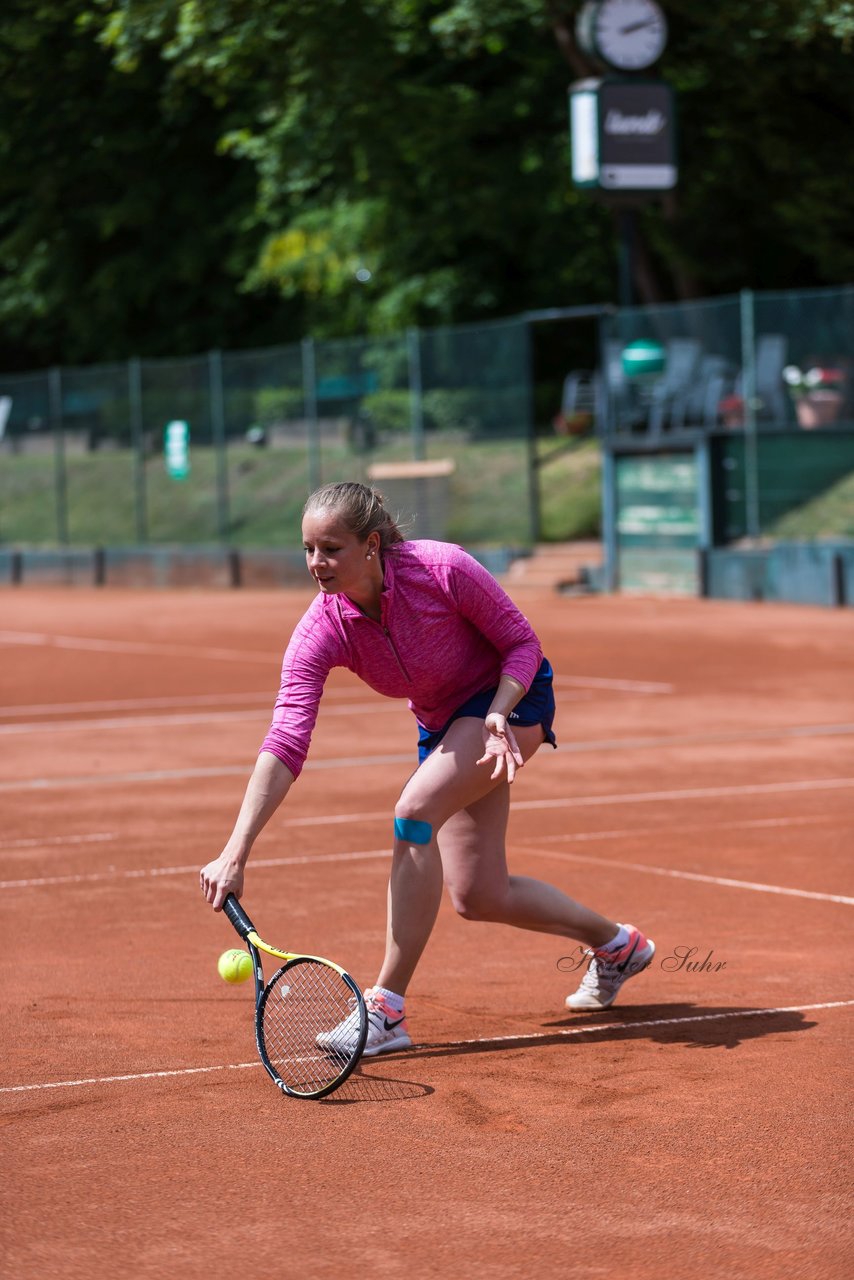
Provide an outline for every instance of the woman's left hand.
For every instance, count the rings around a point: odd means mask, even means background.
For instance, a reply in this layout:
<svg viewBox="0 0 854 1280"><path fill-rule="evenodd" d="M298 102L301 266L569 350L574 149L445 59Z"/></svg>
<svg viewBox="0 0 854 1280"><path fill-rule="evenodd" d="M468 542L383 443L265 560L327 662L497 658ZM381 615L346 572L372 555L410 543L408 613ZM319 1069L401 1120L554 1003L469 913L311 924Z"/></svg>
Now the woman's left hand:
<svg viewBox="0 0 854 1280"><path fill-rule="evenodd" d="M484 755L477 761L478 765L493 763L494 767L491 776L491 780L497 780L506 771L507 782L512 783L518 768L523 766L524 761L515 738L504 716L496 713L491 713L485 718L483 731L484 739Z"/></svg>

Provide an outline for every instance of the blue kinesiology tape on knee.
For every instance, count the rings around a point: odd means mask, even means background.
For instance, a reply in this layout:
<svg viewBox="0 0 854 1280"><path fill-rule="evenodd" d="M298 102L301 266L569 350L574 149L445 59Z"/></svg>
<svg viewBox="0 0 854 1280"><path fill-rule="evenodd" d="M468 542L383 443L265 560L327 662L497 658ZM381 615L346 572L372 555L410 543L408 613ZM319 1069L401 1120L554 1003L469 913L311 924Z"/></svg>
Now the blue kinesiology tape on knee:
<svg viewBox="0 0 854 1280"><path fill-rule="evenodd" d="M428 822L412 819L394 817L394 831L396 838L411 844L420 845L429 844L432 838L432 825Z"/></svg>

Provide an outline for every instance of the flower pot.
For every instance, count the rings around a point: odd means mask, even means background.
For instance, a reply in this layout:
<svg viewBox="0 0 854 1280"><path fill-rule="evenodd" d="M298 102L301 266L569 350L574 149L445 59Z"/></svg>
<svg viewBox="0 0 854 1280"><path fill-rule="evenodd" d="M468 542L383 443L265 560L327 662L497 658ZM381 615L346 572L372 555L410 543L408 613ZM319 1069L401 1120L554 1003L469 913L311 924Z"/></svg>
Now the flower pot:
<svg viewBox="0 0 854 1280"><path fill-rule="evenodd" d="M816 390L806 394L796 402L796 413L799 426L805 429L812 429L833 423L838 419L844 398L840 392L831 390Z"/></svg>
<svg viewBox="0 0 854 1280"><path fill-rule="evenodd" d="M731 394L718 403L718 410L723 426L730 428L741 428L744 424L744 400L739 396Z"/></svg>

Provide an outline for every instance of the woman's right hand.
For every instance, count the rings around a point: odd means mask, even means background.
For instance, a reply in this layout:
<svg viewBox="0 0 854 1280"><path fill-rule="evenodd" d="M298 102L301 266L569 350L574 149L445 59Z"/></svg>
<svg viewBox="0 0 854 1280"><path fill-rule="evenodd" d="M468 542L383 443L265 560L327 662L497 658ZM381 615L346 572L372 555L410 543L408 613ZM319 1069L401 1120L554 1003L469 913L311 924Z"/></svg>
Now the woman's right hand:
<svg viewBox="0 0 854 1280"><path fill-rule="evenodd" d="M243 891L244 875L243 865L226 850L200 870L200 887L207 901L217 912L221 911L225 899L230 892L240 899Z"/></svg>

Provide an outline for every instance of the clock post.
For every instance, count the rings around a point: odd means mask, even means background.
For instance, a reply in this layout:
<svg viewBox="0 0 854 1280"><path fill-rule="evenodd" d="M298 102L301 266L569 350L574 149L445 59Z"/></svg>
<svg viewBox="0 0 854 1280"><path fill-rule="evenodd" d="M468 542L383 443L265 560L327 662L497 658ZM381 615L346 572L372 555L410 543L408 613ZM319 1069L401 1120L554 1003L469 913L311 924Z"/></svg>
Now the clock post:
<svg viewBox="0 0 854 1280"><path fill-rule="evenodd" d="M576 33L580 47L602 71L604 75L575 82L569 89L573 183L587 189L616 208L619 234L619 304L632 304L632 267L637 208L675 187L678 178L675 154L675 101L669 85L649 73L664 51L667 40L667 20L657 0L587 0L577 18Z"/></svg>

